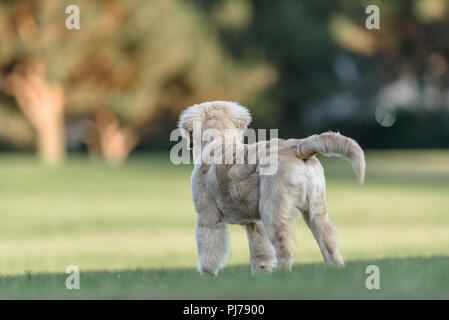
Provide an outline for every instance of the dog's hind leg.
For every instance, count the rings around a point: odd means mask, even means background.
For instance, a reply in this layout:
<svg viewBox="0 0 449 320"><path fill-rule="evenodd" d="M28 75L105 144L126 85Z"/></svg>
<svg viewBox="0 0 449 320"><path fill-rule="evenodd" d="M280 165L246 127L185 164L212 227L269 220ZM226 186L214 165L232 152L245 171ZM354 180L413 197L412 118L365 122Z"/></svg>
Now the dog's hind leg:
<svg viewBox="0 0 449 320"><path fill-rule="evenodd" d="M261 192L261 201L259 209L262 221L270 240L276 251L277 268L283 270L291 270L294 256L294 250L291 241L291 229L290 224L292 216L292 210L287 201L289 197L284 197L285 195L282 190L272 191L274 190L269 191L270 187L265 189L269 190Z"/></svg>
<svg viewBox="0 0 449 320"><path fill-rule="evenodd" d="M197 247L199 260L198 265L198 269L202 275L216 275L219 269L223 267L229 255L228 232L225 223L222 222L218 213L212 212L205 214L199 212L198 217L196 232Z"/></svg>
<svg viewBox="0 0 449 320"><path fill-rule="evenodd" d="M343 266L344 264L343 259L338 249L338 248L334 233L334 228L328 216L324 190L319 193L317 197L311 201L309 210L303 212L303 216L307 224L311 230L319 246L324 259L325 264L330 265Z"/></svg>
<svg viewBox="0 0 449 320"><path fill-rule="evenodd" d="M266 271L270 272L272 268L275 261L275 254L274 249L269 239L265 229L262 222L253 222L255 223L250 223L245 226L248 238L250 253L250 258L252 273L258 273L256 272Z"/></svg>

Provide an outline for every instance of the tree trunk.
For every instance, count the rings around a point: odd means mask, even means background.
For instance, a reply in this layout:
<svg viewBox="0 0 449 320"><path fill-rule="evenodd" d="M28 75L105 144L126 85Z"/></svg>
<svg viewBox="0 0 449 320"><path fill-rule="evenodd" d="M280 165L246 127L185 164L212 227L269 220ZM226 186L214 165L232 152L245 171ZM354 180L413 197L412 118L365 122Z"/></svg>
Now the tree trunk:
<svg viewBox="0 0 449 320"><path fill-rule="evenodd" d="M63 106L64 104L64 94L62 88L58 86L52 86L45 81L44 68L40 65L17 66L11 75L7 77L6 86L7 91L15 97L19 107L25 116L30 122L36 133L36 147L39 155L45 164L54 166L60 164L65 159L66 149Z"/></svg>
<svg viewBox="0 0 449 320"><path fill-rule="evenodd" d="M37 147L38 153L43 162L47 164L52 166L56 166L62 163L65 157L66 153L65 128L63 116L55 116L52 120L47 122L44 128L37 130Z"/></svg>
<svg viewBox="0 0 449 320"><path fill-rule="evenodd" d="M91 154L100 153L109 165L114 166L118 166L123 163L137 144L138 142L138 137L134 130L129 127L121 126L118 119L112 114L102 110L96 114L95 122L91 126L90 134L85 141Z"/></svg>

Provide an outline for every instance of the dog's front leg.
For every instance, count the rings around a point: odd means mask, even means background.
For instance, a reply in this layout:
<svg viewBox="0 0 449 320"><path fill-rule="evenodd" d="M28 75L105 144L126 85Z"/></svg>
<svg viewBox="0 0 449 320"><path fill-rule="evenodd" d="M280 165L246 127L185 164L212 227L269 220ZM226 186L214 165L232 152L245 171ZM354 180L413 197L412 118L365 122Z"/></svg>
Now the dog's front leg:
<svg viewBox="0 0 449 320"><path fill-rule="evenodd" d="M213 213L199 213L198 218L196 232L197 247L199 260L198 265L198 269L202 275L211 275L216 276L219 269L223 267L229 255L228 236L228 232L225 224L220 221L220 217L217 213L211 212Z"/></svg>

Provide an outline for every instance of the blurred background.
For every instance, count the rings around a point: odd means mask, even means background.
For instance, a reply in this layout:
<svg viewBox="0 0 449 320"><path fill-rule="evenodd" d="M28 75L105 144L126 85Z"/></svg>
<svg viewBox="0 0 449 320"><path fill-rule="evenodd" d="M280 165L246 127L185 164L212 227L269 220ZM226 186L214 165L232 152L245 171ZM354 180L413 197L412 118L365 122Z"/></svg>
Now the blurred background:
<svg viewBox="0 0 449 320"><path fill-rule="evenodd" d="M190 165L174 166L169 159L169 149L176 143L168 140L182 109L192 104L214 100L236 101L249 108L253 116L252 128L278 128L280 138L302 137L331 129L355 138L367 152L367 178L365 186L359 188L349 165L339 160L323 160L327 177L330 214L335 223L343 257L350 259L373 257L449 254L449 199L449 69L449 0L380 1L158 0L151 1L3 0L0 4L0 217L0 274L30 271L64 271L67 264L77 264L86 269L102 269L194 266L196 262L194 233L195 219L189 185ZM297 262L321 261L320 253L304 223L297 220ZM239 227L231 227L232 263L247 263L249 258L244 232ZM80 10L80 30L68 30L65 25L67 5L77 5ZM373 3L380 8L380 29L367 30L365 8Z"/></svg>

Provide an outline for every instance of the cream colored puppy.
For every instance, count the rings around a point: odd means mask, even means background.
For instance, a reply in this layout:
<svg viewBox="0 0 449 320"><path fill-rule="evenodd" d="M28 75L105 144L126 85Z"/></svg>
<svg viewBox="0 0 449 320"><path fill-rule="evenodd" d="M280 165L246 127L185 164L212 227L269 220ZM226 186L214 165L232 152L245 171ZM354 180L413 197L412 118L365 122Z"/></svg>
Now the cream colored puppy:
<svg viewBox="0 0 449 320"><path fill-rule="evenodd" d="M325 179L322 166L315 155L319 153L326 156L342 156L351 162L360 183L364 182L365 160L363 151L355 141L337 133L326 133L311 136L305 139L273 140L260 142L248 145L243 143L243 133L252 119L247 109L234 102L214 101L191 106L181 113L179 127L188 140L190 145L194 144L194 156L196 164L191 177L193 199L197 217L196 237L199 260L198 268L201 273L215 275L222 268L228 257L228 233L225 224L239 224L245 226L249 242L251 267L253 272L265 270L270 271L276 262L278 268L290 270L293 262L294 252L290 239L291 232L290 223L300 210L320 248L325 263L331 265L345 265L338 249L332 225L328 217L325 193ZM245 164L237 164L205 163L198 160L205 152L209 153L217 147L218 142L224 151L230 151L235 160L243 155ZM276 170L273 174L261 175L263 162L276 153ZM203 140L195 138L212 129L224 139ZM257 158L256 162L249 162L262 146L267 148L268 153ZM201 150L195 152L195 144L199 140Z"/></svg>

